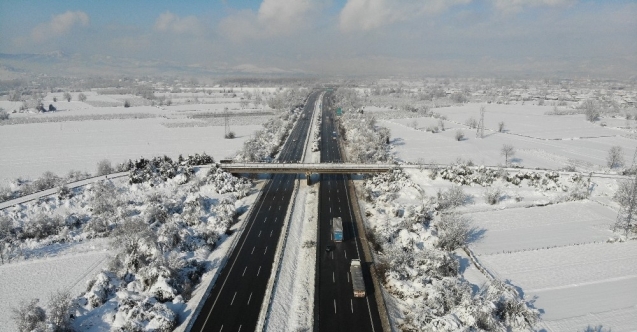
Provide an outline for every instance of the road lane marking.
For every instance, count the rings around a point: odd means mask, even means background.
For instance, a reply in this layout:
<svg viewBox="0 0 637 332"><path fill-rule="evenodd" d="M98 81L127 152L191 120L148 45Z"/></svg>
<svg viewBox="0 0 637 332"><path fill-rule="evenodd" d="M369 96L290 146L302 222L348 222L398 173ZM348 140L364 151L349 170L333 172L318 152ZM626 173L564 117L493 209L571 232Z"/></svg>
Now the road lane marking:
<svg viewBox="0 0 637 332"><path fill-rule="evenodd" d="M272 229L271 232L270 237L272 237L273 231Z"/></svg>
<svg viewBox="0 0 637 332"><path fill-rule="evenodd" d="M242 272L242 276L244 276L247 269L247 265L244 269L243 274Z"/></svg>
<svg viewBox="0 0 637 332"><path fill-rule="evenodd" d="M271 205L268 210L270 211L272 207Z"/></svg>
<svg viewBox="0 0 637 332"><path fill-rule="evenodd" d="M256 247L253 247L251 254L252 255Z"/></svg>
<svg viewBox="0 0 637 332"><path fill-rule="evenodd" d="M211 308L206 316L203 326L206 326L207 322L209 319L212 312L215 307L221 293L231 273L228 273L225 278L219 289L219 292L213 303ZM265 200L261 200L258 208L254 218L256 223L256 217L259 213L265 202ZM265 194L267 195L272 188L272 182L269 181L266 186ZM241 243L241 245L238 252L240 253L242 250L248 237L247 235L246 235ZM240 254L237 255L233 261L229 271L232 271L237 260ZM250 233L253 226L255 222L252 222L246 234ZM201 332L203 332L204 328L202 326Z"/></svg>
<svg viewBox="0 0 637 332"><path fill-rule="evenodd" d="M349 284L350 280L349 276L350 276L349 272L348 271L346 274L347 276L347 280Z"/></svg>
<svg viewBox="0 0 637 332"><path fill-rule="evenodd" d="M238 331L239 332L241 331L242 325L240 325Z"/></svg>
<svg viewBox="0 0 637 332"><path fill-rule="evenodd" d="M260 265L257 273L257 276L259 276L260 271L261 267Z"/></svg>
<svg viewBox="0 0 637 332"><path fill-rule="evenodd" d="M334 298L334 303L335 315L337 311L336 310L336 302Z"/></svg>
<svg viewBox="0 0 637 332"><path fill-rule="evenodd" d="M247 303L249 306L251 298L252 294L252 292L251 292Z"/></svg>
<svg viewBox="0 0 637 332"><path fill-rule="evenodd" d="M220 329L220 332L222 331L224 326L222 325Z"/></svg>
<svg viewBox="0 0 637 332"><path fill-rule="evenodd" d="M261 234L261 230L258 235L259 238Z"/></svg>
<svg viewBox="0 0 637 332"><path fill-rule="evenodd" d="M331 253L331 257L333 260L333 250Z"/></svg>
<svg viewBox="0 0 637 332"><path fill-rule="evenodd" d="M229 304L232 305L233 305L234 300L236 296L237 292L234 293L231 303Z"/></svg>
<svg viewBox="0 0 637 332"><path fill-rule="evenodd" d="M267 248L267 246L265 247L264 256L266 254L268 246Z"/></svg>
<svg viewBox="0 0 637 332"><path fill-rule="evenodd" d="M373 321L371 310L371 308L369 303L369 299L366 295L367 306L368 304L368 310L370 317L370 321L372 329L372 332L375 332Z"/></svg>
<svg viewBox="0 0 637 332"><path fill-rule="evenodd" d="M350 299L351 303L351 311L353 314L353 299Z"/></svg>
<svg viewBox="0 0 637 332"><path fill-rule="evenodd" d="M344 249L344 253L346 260L347 258L346 249L345 251Z"/></svg>
<svg viewBox="0 0 637 332"><path fill-rule="evenodd" d="M333 270L333 283L335 283L335 273Z"/></svg>

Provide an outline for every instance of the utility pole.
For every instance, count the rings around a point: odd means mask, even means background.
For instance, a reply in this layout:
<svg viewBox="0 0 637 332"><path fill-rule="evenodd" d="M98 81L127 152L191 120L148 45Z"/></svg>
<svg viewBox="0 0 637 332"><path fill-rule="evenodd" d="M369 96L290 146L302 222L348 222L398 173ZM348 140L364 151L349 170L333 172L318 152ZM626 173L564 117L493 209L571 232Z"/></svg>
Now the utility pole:
<svg viewBox="0 0 637 332"><path fill-rule="evenodd" d="M485 106L481 106L480 111L480 119L479 123L477 127L476 138L483 138L484 136L484 115L486 111Z"/></svg>
<svg viewBox="0 0 637 332"><path fill-rule="evenodd" d="M636 148L633 158L630 169L631 171L635 172L635 176L632 181L632 185L630 191L627 206L620 205L620 209L617 216L616 222L613 228L614 232L618 229L624 229L624 235L628 236L632 223L633 216L637 203L637 171L635 171L635 163L637 159L637 150Z"/></svg>
<svg viewBox="0 0 637 332"><path fill-rule="evenodd" d="M225 107L224 110L224 119L225 133L224 138L229 138L230 129L229 124L229 111L227 107Z"/></svg>

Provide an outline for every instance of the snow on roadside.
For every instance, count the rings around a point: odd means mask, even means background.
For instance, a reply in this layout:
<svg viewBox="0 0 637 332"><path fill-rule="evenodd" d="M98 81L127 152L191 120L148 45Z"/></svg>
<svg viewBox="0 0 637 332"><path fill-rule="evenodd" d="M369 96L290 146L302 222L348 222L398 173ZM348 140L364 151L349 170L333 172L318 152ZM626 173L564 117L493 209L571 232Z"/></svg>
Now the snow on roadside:
<svg viewBox="0 0 637 332"><path fill-rule="evenodd" d="M316 258L317 204L318 200L316 188L301 184L296 198L295 207L291 217L288 237L281 265L281 271L273 292L272 307L266 326L266 331L291 331L311 329L313 325L313 313L315 268Z"/></svg>

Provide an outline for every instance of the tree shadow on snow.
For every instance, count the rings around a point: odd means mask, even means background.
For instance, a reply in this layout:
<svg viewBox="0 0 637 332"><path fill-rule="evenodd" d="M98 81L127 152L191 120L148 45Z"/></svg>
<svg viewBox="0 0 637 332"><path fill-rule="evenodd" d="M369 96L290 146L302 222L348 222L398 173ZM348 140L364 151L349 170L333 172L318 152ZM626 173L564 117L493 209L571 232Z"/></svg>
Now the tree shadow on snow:
<svg viewBox="0 0 637 332"><path fill-rule="evenodd" d="M404 139L399 137L400 138L396 138L390 141L390 144L398 146L403 145L405 144Z"/></svg>
<svg viewBox="0 0 637 332"><path fill-rule="evenodd" d="M481 241L484 237L485 232L486 234L486 229L482 228L477 228L473 227L475 228L470 229L467 239L468 243L475 243Z"/></svg>

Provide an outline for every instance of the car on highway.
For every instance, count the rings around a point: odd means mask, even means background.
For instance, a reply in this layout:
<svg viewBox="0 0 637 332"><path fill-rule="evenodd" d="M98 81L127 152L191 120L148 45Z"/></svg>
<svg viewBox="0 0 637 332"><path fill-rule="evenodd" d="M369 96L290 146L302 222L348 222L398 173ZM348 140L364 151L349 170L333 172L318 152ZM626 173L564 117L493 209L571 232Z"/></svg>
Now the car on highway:
<svg viewBox="0 0 637 332"><path fill-rule="evenodd" d="M333 246L331 245L327 245L325 249L326 252L329 252L333 250Z"/></svg>

